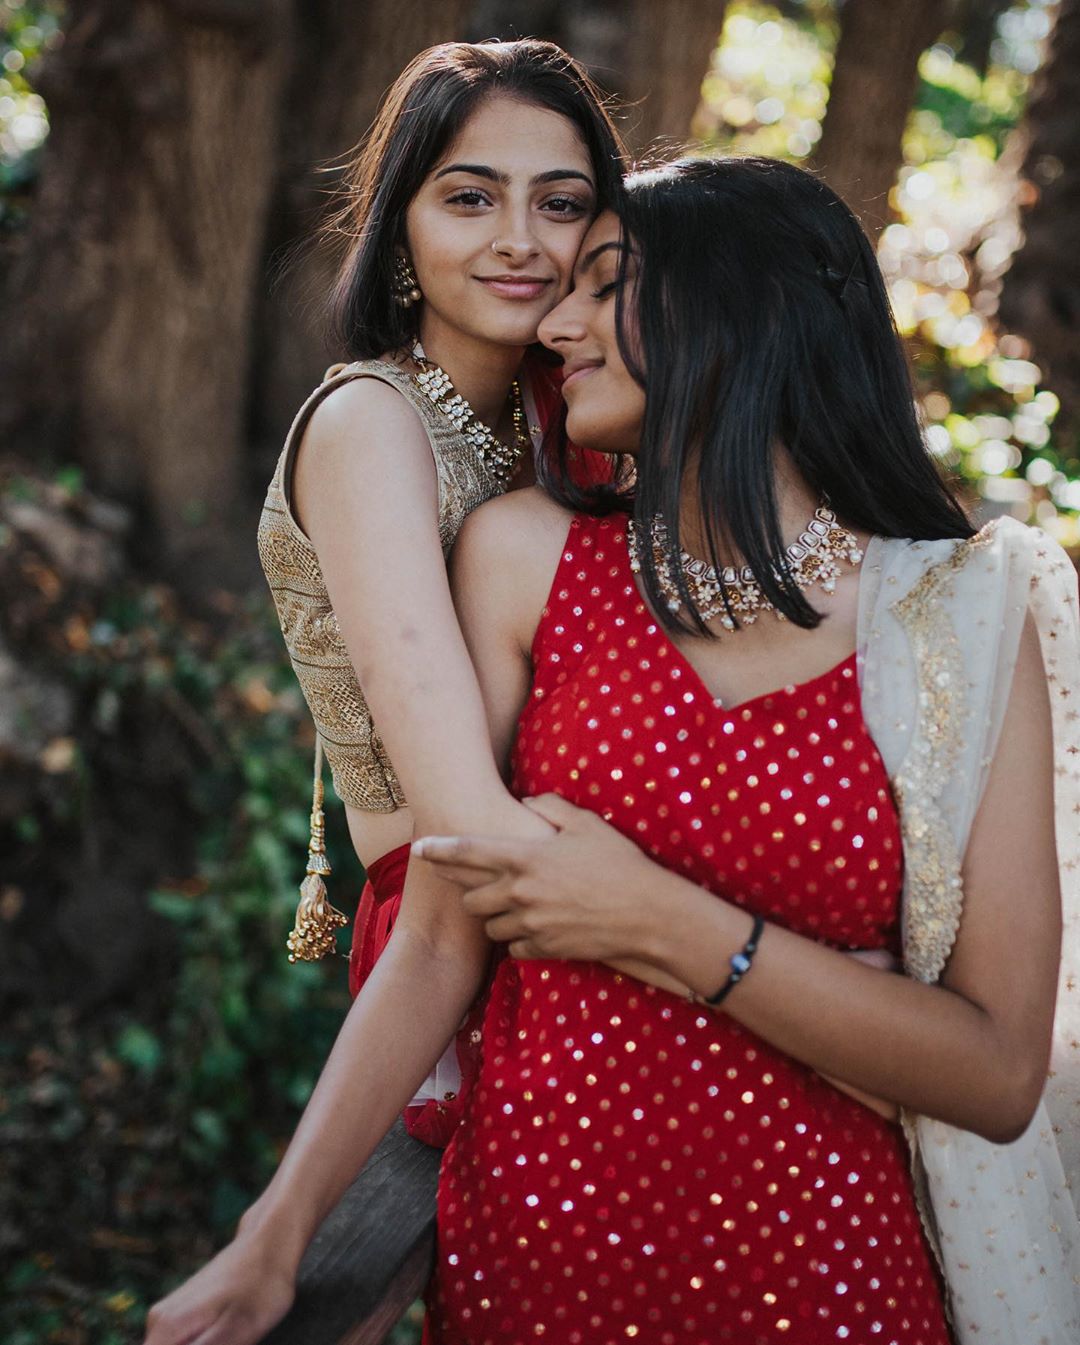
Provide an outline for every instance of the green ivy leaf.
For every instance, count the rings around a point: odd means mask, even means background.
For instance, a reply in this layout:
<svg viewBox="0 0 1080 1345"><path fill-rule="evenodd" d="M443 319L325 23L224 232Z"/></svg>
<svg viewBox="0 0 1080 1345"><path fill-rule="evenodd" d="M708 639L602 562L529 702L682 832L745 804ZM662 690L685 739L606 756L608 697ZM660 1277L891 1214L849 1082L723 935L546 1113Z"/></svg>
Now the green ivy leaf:
<svg viewBox="0 0 1080 1345"><path fill-rule="evenodd" d="M145 1074L153 1074L161 1064L163 1052L162 1044L156 1035L140 1024L132 1023L123 1029L116 1042L116 1053L119 1058L139 1072Z"/></svg>

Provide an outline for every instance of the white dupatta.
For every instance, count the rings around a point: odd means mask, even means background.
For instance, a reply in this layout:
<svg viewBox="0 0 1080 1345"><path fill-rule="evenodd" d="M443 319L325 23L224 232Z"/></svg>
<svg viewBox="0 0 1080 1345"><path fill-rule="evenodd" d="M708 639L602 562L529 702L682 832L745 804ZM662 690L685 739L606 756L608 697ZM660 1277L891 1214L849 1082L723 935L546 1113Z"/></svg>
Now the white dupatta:
<svg viewBox="0 0 1080 1345"><path fill-rule="evenodd" d="M939 980L955 940L963 903L961 862L1004 718L1021 631L1029 611L1038 627L1054 717L1055 808L1064 918L1062 964L1051 1071L1043 1102L1026 1134L1004 1147L923 1116L904 1117L925 1221L945 1274L954 1329L960 1345L1076 1345L1080 1340L1080 1223L1075 1205L1080 1194L1080 637L1076 573L1064 552L1041 532L1001 518L966 542L872 539L863 564L859 621L859 663L863 713L890 775L900 811L905 855L903 909L905 970L924 983Z"/></svg>

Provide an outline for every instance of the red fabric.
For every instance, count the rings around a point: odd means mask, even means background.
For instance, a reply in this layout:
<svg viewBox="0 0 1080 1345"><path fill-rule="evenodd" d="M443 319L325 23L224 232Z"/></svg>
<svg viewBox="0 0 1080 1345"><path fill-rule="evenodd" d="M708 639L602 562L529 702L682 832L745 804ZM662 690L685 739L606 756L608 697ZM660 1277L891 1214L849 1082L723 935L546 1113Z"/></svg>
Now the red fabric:
<svg viewBox="0 0 1080 1345"><path fill-rule="evenodd" d="M349 971L349 989L354 998L358 994L388 942L400 908L411 847L407 843L370 864L354 922ZM406 1108L403 1117L406 1128L412 1136L435 1147L444 1148L461 1119L470 1088L478 1070L483 1009L481 997L470 1011L456 1038L458 1061L462 1077L459 1093Z"/></svg>
<svg viewBox="0 0 1080 1345"><path fill-rule="evenodd" d="M349 970L349 990L354 999L369 975L386 944L399 910L410 852L409 844L405 844L389 852L368 866L366 883L361 896L354 921Z"/></svg>
<svg viewBox="0 0 1080 1345"><path fill-rule="evenodd" d="M552 366L532 352L526 356L523 370L533 394L542 431L545 435L563 407L562 391L563 373L562 366ZM568 449L568 465L573 482L582 488L608 482L612 479L613 461L612 456L569 444ZM551 447L545 442L545 451Z"/></svg>
<svg viewBox="0 0 1080 1345"><path fill-rule="evenodd" d="M939 1282L921 1231L901 1131L730 1019L592 963L506 959L496 972L484 1022L484 1059L466 1114L443 1159L438 1206L439 1256L427 1324L428 1345L521 1345L541 1337L559 1345L717 1345L814 1345L818 1342L948 1345ZM729 708L719 705L638 597L620 520L574 519L534 645L535 689L518 725L513 788L521 796L552 790L601 814L666 866L768 920L840 948L897 948L902 841L884 767L861 717L854 655L820 677Z"/></svg>

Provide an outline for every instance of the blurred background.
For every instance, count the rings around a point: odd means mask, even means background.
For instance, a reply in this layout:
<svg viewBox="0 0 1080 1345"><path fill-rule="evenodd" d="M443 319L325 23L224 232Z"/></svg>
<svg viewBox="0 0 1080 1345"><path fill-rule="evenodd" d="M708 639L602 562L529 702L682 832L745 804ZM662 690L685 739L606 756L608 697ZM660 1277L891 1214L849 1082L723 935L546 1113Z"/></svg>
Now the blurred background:
<svg viewBox="0 0 1080 1345"><path fill-rule="evenodd" d="M144 1307L220 1245L280 1154L346 1006L345 961L289 967L283 950L305 854L311 734L255 561L254 528L263 493L291 415L337 353L319 335L328 262L304 244L336 183L335 162L366 129L387 83L420 48L445 39L538 35L565 44L625 106L620 121L637 152L694 139L709 150L771 154L812 165L851 201L876 241L901 331L909 343L930 447L982 518L1009 511L1080 552L1080 0L795 0L775 5L707 0L417 0L0 0L0 1120L0 1343L110 1345L139 1340ZM360 882L338 809L330 809L333 898L350 911Z"/></svg>

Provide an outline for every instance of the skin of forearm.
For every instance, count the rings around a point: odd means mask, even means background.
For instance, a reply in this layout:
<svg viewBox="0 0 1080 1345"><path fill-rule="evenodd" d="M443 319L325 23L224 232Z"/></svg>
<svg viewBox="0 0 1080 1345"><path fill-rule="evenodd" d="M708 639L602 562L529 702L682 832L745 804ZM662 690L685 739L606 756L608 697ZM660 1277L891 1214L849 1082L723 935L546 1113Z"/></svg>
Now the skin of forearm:
<svg viewBox="0 0 1080 1345"><path fill-rule="evenodd" d="M422 863L411 862L402 910L390 940L348 1014L295 1133L271 1183L240 1222L240 1236L261 1238L273 1244L275 1259L294 1271L315 1231L342 1195L446 1048L482 986L491 950L480 925L461 912L461 888ZM434 803L414 806L414 832L449 825L540 837L550 834L550 825L515 801L498 778Z"/></svg>
<svg viewBox="0 0 1080 1345"><path fill-rule="evenodd" d="M901 975L882 974L835 950L774 925L767 925L751 969L720 1009L771 1044L819 1072L865 1092L1003 1143L1015 1138L1028 1122L1028 1102L1040 1089L1047 1061L1034 1059L1021 1066L985 1010L946 987L924 985ZM645 955L702 996L714 993L728 976L729 959L748 939L752 921L747 913L671 873L650 888L648 908L652 913Z"/></svg>
<svg viewBox="0 0 1080 1345"><path fill-rule="evenodd" d="M411 630L395 631L357 672L376 723L383 725L383 739L418 821L422 819L425 826L475 825L503 804L508 808L512 802L501 779L489 742L483 703L474 681L453 685L437 666L425 666L425 659L414 654L418 634ZM464 647L460 648L461 661L471 673ZM456 636L456 632L445 636L447 644ZM433 750L433 744L442 744L442 750Z"/></svg>
<svg viewBox="0 0 1080 1345"><path fill-rule="evenodd" d="M490 779L470 781L448 795L415 804L413 810L413 837L441 834L480 834L538 840L546 839L553 832L550 824L521 804L509 792L493 767ZM461 889L455 885L450 885L459 896Z"/></svg>
<svg viewBox="0 0 1080 1345"><path fill-rule="evenodd" d="M452 939L439 929L434 937L402 920L349 1012L293 1138L273 1180L241 1224L241 1235L270 1238L275 1256L294 1270L314 1232L342 1195L447 1046L482 984L487 952L484 941L476 938Z"/></svg>

